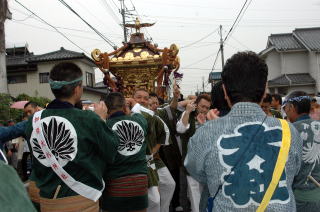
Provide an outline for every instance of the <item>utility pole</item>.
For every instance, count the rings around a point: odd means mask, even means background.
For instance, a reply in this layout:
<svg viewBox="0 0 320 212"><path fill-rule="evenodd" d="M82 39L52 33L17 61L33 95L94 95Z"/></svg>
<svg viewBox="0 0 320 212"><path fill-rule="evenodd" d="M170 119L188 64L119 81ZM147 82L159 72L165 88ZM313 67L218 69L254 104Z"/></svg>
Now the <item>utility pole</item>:
<svg viewBox="0 0 320 212"><path fill-rule="evenodd" d="M5 34L4 23L7 18L11 19L11 14L8 9L8 5L7 0L0 0L0 93L8 93L7 77L6 68L6 57L5 38Z"/></svg>
<svg viewBox="0 0 320 212"><path fill-rule="evenodd" d="M222 69L224 66L224 47L222 35L222 25L220 25L220 47L221 55L222 65Z"/></svg>
<svg viewBox="0 0 320 212"><path fill-rule="evenodd" d="M121 9L120 7L120 11L122 18L123 24L124 40L126 44L127 42L127 30L125 26L126 22L125 17L126 8L125 5L124 0L118 0L120 1Z"/></svg>
<svg viewBox="0 0 320 212"><path fill-rule="evenodd" d="M204 77L202 77L202 92L204 93L205 92L204 87Z"/></svg>

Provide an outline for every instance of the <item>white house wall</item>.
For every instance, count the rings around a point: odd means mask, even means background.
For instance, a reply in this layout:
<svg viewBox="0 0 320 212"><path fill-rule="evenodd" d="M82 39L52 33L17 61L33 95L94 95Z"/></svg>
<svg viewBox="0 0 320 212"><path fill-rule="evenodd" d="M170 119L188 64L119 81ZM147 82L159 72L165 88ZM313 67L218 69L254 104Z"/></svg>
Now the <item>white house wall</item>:
<svg viewBox="0 0 320 212"><path fill-rule="evenodd" d="M305 73L309 73L309 61L307 52L283 52L281 58L281 74L288 74Z"/></svg>
<svg viewBox="0 0 320 212"><path fill-rule="evenodd" d="M308 94L313 94L311 95L315 94L315 88L312 86L297 86L293 87L289 87L287 91L287 95L288 94L294 91L303 91L307 93Z"/></svg>
<svg viewBox="0 0 320 212"><path fill-rule="evenodd" d="M280 76L281 74L281 68L280 57L279 53L274 50L269 53L268 54L265 60L267 65L268 65L268 80L271 80Z"/></svg>
<svg viewBox="0 0 320 212"><path fill-rule="evenodd" d="M319 86L317 81L319 81L316 79L319 79L318 67L317 60L317 54L314 52L309 52L309 56L308 60L309 64L309 68L311 77L315 79L317 83L316 84L317 90L319 90Z"/></svg>
<svg viewBox="0 0 320 212"><path fill-rule="evenodd" d="M40 83L39 78L39 73L50 72L53 67L62 61L55 61L53 62L46 62L38 63L38 71L33 71L25 72L23 73L27 73L27 83L8 84L8 87L10 95L15 97L20 94L24 93L30 96L46 97L50 99L55 99L51 91L50 87L48 83ZM94 70L90 65L81 60L76 61L69 61L74 63L78 65L81 69L83 73L83 85L86 85L86 72L89 72L93 74L93 83L95 83ZM88 91L84 91L85 98L89 100L95 101L100 99L100 95L94 92ZM9 76L16 75L10 72ZM16 74L21 74L21 72Z"/></svg>

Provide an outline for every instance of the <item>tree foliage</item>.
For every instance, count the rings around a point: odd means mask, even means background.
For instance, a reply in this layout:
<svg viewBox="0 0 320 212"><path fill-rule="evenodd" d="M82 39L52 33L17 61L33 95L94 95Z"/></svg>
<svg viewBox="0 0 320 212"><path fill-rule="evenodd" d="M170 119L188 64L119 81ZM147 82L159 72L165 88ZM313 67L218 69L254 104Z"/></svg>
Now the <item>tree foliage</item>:
<svg viewBox="0 0 320 212"><path fill-rule="evenodd" d="M9 120L13 120L17 122L21 121L23 117L23 110L10 108L11 104L17 101L25 101L23 100L29 101L33 101L37 103L40 107L45 107L47 103L51 102L51 100L45 97L31 97L26 94L21 94L15 98L12 97L8 94L0 93L0 121L3 125L4 124Z"/></svg>

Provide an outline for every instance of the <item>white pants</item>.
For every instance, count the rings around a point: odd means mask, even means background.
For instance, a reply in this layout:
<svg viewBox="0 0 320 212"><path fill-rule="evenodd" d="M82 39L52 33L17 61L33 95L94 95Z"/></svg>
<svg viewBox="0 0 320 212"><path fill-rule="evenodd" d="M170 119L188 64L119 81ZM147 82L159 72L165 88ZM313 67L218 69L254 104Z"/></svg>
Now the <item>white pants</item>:
<svg viewBox="0 0 320 212"><path fill-rule="evenodd" d="M191 176L187 176L188 192L189 199L191 204L191 208L192 212L199 212L199 208L201 195L203 188L201 184L193 178Z"/></svg>
<svg viewBox="0 0 320 212"><path fill-rule="evenodd" d="M157 170L157 171L159 178L159 182L160 202L160 211L163 212L169 212L169 209L170 203L172 199L176 184L169 171L167 167L164 167Z"/></svg>
<svg viewBox="0 0 320 212"><path fill-rule="evenodd" d="M148 188L148 205L147 212L160 212L160 195L159 191L158 186L155 186Z"/></svg>

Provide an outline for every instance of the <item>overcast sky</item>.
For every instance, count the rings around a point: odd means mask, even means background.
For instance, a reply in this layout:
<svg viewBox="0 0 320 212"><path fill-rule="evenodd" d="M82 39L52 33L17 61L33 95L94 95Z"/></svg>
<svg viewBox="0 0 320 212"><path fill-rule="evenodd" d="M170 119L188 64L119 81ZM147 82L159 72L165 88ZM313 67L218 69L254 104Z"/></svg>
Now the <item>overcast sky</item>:
<svg viewBox="0 0 320 212"><path fill-rule="evenodd" d="M219 47L219 35L217 30L219 25L223 25L223 37L226 35L245 1L241 0L145 0L125 0L126 8L133 9L133 3L137 11L131 12L139 15L143 22L157 22L154 26L144 30L146 37L151 38L160 48L169 47L173 42L181 47L179 54L181 58L181 72L185 75L181 84L183 94L190 94L195 92L197 88L202 89L202 79L205 79L205 90L210 90L207 80ZM14 0L8 0L13 19L6 21L6 47L19 46L28 43L30 51L39 54L55 51L62 47L74 51L90 53L93 49L98 48L103 51L111 52L112 48L79 19L57 0L18 0L50 24L55 26L81 48L74 45L49 26L41 22ZM295 28L314 27L320 27L320 0L248 0L250 3L241 20L225 43L225 60L238 51L251 50L258 53L264 49L269 35L277 33L291 33ZM123 39L123 32L120 25L121 18L117 8L121 6L118 0L67 0L65 1L87 21L119 47ZM221 60L219 55L216 71L221 71ZM135 16L131 16L128 20L133 20ZM208 36L199 42L195 41ZM101 80L101 74L96 78Z"/></svg>

